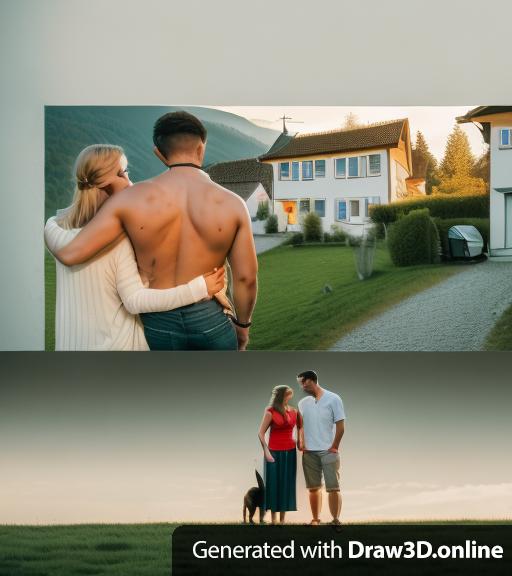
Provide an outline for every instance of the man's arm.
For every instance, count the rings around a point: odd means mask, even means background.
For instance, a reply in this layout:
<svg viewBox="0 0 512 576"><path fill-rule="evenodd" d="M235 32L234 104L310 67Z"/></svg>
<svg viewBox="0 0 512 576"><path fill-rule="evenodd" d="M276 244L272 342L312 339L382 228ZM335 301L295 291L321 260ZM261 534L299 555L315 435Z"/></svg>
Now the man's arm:
<svg viewBox="0 0 512 576"><path fill-rule="evenodd" d="M94 256L101 250L113 242L123 234L123 228L119 214L121 205L117 198L112 198L107 200L94 217L68 245L54 252L54 256L63 264L69 266L80 264L88 260Z"/></svg>
<svg viewBox="0 0 512 576"><path fill-rule="evenodd" d="M258 264L252 231L250 217L245 202L240 208L240 224L228 257L232 269L233 287L233 298L237 319L242 323L250 322L257 295L257 280ZM236 327L239 344L239 350L245 350L249 337L249 329Z"/></svg>
<svg viewBox="0 0 512 576"><path fill-rule="evenodd" d="M339 450L339 446L342 438L344 434L345 427L344 424L344 420L340 420L335 423L336 427L336 431L334 440L333 441L332 445L329 449L330 452L338 452Z"/></svg>

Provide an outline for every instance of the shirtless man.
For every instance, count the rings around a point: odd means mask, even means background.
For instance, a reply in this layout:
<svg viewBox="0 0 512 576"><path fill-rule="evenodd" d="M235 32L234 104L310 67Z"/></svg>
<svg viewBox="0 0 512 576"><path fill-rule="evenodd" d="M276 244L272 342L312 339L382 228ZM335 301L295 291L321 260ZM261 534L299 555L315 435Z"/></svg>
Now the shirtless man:
<svg viewBox="0 0 512 576"><path fill-rule="evenodd" d="M257 293L257 261L249 214L244 201L240 197L210 180L209 176L201 170L206 144L206 129L196 117L185 112L165 114L155 122L153 137L155 154L170 169L156 177L136 184L119 195L110 198L70 244L54 254L64 265L74 265L86 262L125 231L133 244L141 276L147 280L150 288L170 288L187 282L205 272L224 265L227 257L232 269L232 284L235 318L230 320L217 299L205 301L171 311L141 315L147 341L151 349L246 349L249 337L249 328Z"/></svg>

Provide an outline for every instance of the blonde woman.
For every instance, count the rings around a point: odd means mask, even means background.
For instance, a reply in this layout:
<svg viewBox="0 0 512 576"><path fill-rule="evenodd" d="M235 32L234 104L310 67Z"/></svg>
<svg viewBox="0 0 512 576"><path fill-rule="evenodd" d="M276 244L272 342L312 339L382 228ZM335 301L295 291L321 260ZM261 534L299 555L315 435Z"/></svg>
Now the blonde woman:
<svg viewBox="0 0 512 576"><path fill-rule="evenodd" d="M266 409L261 423L258 436L262 446L264 454L265 510L271 510L272 523L276 524L278 511L281 525L285 522L286 511L296 511L296 470L297 466L296 443L293 434L295 428L300 429L301 425L300 413L288 404L293 396L293 390L285 385L279 385L273 388L270 404ZM266 440L266 431L270 429L268 444Z"/></svg>
<svg viewBox="0 0 512 576"><path fill-rule="evenodd" d="M115 242L85 264L67 268L57 261L57 285L55 331L56 350L149 350L137 313L165 311L188 305L210 297L224 287L224 268L195 278L187 284L164 290L146 289L139 273L133 249L128 238L123 233ZM48 249L53 253L67 245L93 217L107 198L120 192L132 184L128 175L127 160L121 147L101 144L89 146L80 153L75 163L76 190L71 206L49 219L45 227L45 239Z"/></svg>

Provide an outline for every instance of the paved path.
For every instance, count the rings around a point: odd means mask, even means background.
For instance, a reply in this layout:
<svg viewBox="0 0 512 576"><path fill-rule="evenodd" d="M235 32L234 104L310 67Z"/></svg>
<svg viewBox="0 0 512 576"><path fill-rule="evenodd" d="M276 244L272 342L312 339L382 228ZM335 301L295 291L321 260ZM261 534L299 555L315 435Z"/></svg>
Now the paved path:
<svg viewBox="0 0 512 576"><path fill-rule="evenodd" d="M278 246L286 240L287 236L283 234L279 235L254 235L256 249L257 255L262 253Z"/></svg>
<svg viewBox="0 0 512 576"><path fill-rule="evenodd" d="M512 304L512 262L487 262L474 264L468 269L453 276L439 284L409 298L349 333L335 344L330 350L345 351L467 351L482 350L486 336L505 309Z"/></svg>

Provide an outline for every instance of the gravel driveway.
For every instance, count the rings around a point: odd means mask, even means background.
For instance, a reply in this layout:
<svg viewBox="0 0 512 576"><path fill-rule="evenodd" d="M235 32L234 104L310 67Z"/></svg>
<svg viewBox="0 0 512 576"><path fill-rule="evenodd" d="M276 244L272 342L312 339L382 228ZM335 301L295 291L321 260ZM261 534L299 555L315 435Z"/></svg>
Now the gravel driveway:
<svg viewBox="0 0 512 576"><path fill-rule="evenodd" d="M331 349L338 351L467 351L482 350L486 336L505 309L512 304L512 262L486 262L473 265L468 269L453 276L439 284L407 299L356 329L338 341Z"/></svg>

